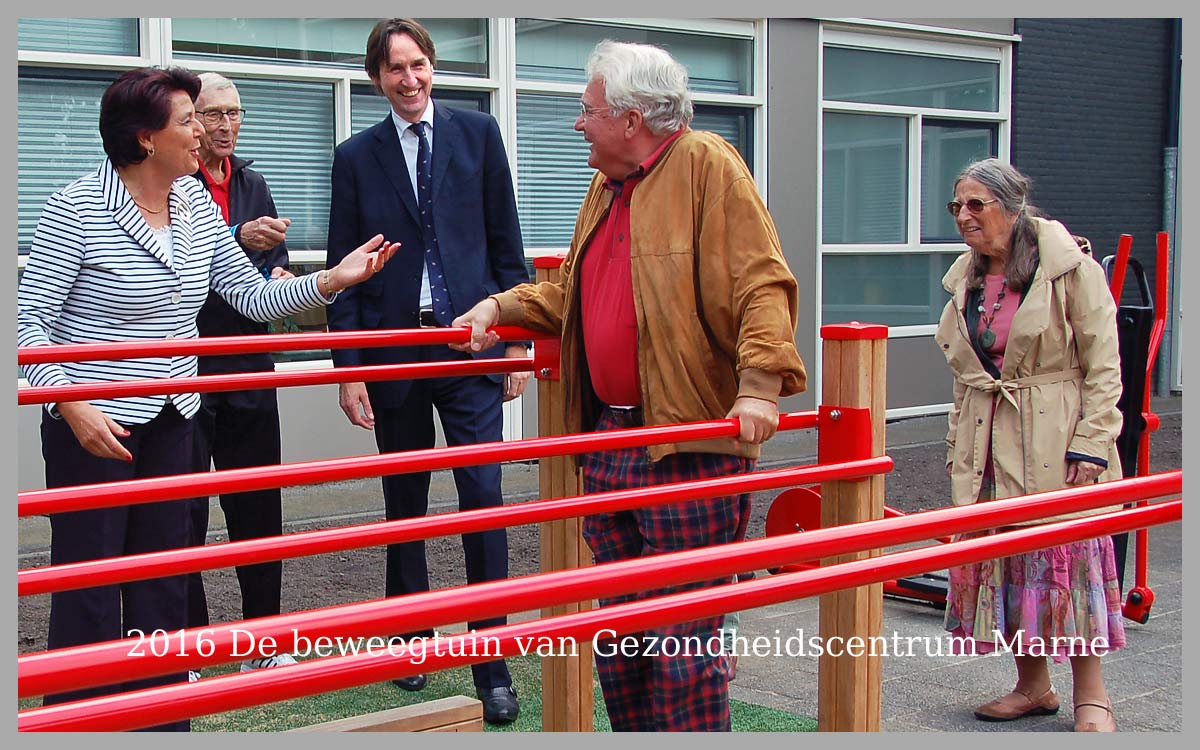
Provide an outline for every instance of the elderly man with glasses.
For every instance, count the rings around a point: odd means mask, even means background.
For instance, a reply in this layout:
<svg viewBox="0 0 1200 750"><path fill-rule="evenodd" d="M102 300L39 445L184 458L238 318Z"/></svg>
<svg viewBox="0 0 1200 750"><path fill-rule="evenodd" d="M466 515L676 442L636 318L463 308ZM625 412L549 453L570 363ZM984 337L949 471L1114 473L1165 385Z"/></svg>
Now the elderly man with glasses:
<svg viewBox="0 0 1200 750"><path fill-rule="evenodd" d="M197 179L209 190L239 244L263 275L272 278L291 278L285 236L291 220L279 217L271 193L262 175L248 167L252 163L233 154L245 115L236 86L224 76L211 72L200 75L202 87L195 104L197 116L203 124ZM275 389L259 389L202 394L202 406L196 417L195 446L196 471L207 472L212 464L219 470L279 464L281 460L280 424ZM220 496L230 542L280 534L282 530L281 493L277 488ZM274 561L237 567L244 619L280 614L281 604L282 562ZM268 325L243 316L211 291L196 321L201 336L255 335L268 333ZM200 375L274 370L273 361L269 353L198 357L198 371ZM189 575L188 627L204 627L210 623L201 573ZM208 529L209 498L192 499L192 543L204 545ZM296 663L291 655L283 653L243 662L242 672Z"/></svg>
<svg viewBox="0 0 1200 750"><path fill-rule="evenodd" d="M804 390L807 375L794 343L798 286L785 261L775 228L746 165L732 146L715 134L690 129L693 110L686 70L665 51L653 46L606 41L597 46L587 64L588 81L574 127L589 145L588 165L596 170L581 207L560 282L523 285L485 299L452 324L473 326L472 347L486 347L495 341L487 327L504 323L560 335L566 432L628 428L733 417L740 421L739 437L589 453L580 458L585 493L592 493L749 472L778 423L777 398ZM595 657L613 731L729 731L728 680L732 660L719 650L722 615L630 634L641 647L627 649L628 639L597 639ZM598 564L723 544L744 539L751 496L744 494L586 516L582 532ZM728 583L726 577L666 587L631 595L601 598L601 605Z"/></svg>

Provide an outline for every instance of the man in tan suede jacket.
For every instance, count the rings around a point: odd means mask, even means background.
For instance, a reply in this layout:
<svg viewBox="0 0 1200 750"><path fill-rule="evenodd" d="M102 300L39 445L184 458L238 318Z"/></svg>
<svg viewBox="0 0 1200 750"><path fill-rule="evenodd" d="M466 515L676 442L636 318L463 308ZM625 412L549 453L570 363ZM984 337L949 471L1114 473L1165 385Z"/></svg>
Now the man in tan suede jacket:
<svg viewBox="0 0 1200 750"><path fill-rule="evenodd" d="M500 323L560 334L567 431L603 430L735 417L741 421L739 438L592 453L581 457L585 493L751 472L761 444L776 431L779 397L804 391L807 376L794 344L798 287L783 257L776 231L751 175L736 150L717 135L689 130L693 110L684 68L658 47L605 41L596 47L587 65L588 79L575 127L590 145L589 165L598 171L583 202L560 283L526 284L484 300L452 324L472 326L471 350L494 345L497 337L485 329ZM727 682L730 660L721 650L665 656L662 644L719 641L722 616L649 630L636 653L599 639L595 652L608 712L614 731L709 731L730 729ZM742 540L750 512L749 494L586 517L583 531L597 564ZM603 600L601 606L664 593L728 583L727 578Z"/></svg>

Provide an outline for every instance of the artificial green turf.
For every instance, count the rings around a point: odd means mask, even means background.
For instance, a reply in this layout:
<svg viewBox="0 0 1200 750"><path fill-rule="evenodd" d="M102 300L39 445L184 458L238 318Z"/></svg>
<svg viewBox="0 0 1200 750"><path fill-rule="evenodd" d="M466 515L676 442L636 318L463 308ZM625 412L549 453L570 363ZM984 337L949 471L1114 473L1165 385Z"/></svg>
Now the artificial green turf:
<svg viewBox="0 0 1200 750"><path fill-rule="evenodd" d="M389 681L360 686L340 691L193 718L192 732L275 732L457 695L475 697L469 666L431 674L427 688L417 693L401 691ZM520 718L508 725L484 725L487 732L541 732L540 658L532 655L506 659L521 706ZM808 732L817 730L816 720L762 706L730 700L732 728L734 732ZM608 733L611 729L597 680L594 698L594 730ZM213 676L233 672L240 664L235 663L205 669L205 676ZM18 708L25 709L41 705L38 697L19 700Z"/></svg>
<svg viewBox="0 0 1200 750"><path fill-rule="evenodd" d="M274 732L457 695L475 696L469 667L463 667L431 674L426 689L415 693L402 691L389 682L369 684L345 690L192 719L192 732ZM540 658L532 655L507 659L521 706L519 718L511 724L496 726L485 723L485 732L540 732L541 726ZM741 732L799 732L816 731L816 720L761 706L730 700L732 729ZM594 731L607 732L611 729L597 682L594 701ZM233 671L237 664L205 670L207 676Z"/></svg>

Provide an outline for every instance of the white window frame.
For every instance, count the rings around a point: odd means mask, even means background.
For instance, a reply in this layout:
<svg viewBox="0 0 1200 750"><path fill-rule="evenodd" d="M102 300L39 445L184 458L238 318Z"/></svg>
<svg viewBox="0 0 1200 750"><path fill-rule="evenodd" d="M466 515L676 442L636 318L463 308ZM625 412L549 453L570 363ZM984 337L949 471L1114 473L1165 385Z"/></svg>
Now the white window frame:
<svg viewBox="0 0 1200 750"><path fill-rule="evenodd" d="M818 332L823 319L823 260L825 255L960 254L968 249L964 243L921 243L920 211L921 133L924 119L956 120L968 123L995 123L998 127L997 152L1000 159L1008 160L1011 147L1011 36L945 33L959 38L952 40L940 39L926 29L904 25L885 26L869 31L860 28L850 29L825 22L818 33L822 51L818 73L818 85L821 113L818 137L818 217L823 216L823 123L826 112L899 116L908 119L906 239L902 244L825 244L822 236L823 222L817 221L818 275L816 287ZM999 86L998 109L994 112L826 101L823 92L824 50L828 47L845 47L885 52L912 53L939 57L998 63ZM889 338L908 338L934 335L936 323L912 326L889 326Z"/></svg>

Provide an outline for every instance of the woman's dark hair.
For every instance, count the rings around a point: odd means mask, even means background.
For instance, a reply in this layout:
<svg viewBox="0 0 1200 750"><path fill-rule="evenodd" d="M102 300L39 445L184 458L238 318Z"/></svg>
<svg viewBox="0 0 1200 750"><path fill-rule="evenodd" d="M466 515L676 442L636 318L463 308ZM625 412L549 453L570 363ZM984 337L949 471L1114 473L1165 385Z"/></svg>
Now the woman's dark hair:
<svg viewBox="0 0 1200 750"><path fill-rule="evenodd" d="M1028 196L1032 187L1032 181L1012 166L995 158L989 158L969 164L957 177L954 184L955 189L963 179L972 179L985 186L1000 203L1000 207L1008 214L1016 216L1010 241L1010 252L1005 273L1008 288L1017 291L1023 291L1027 288L1038 265L1037 229L1031 217L1045 214L1028 202ZM982 288L988 266L987 258L973 252L972 261L967 274L967 289Z"/></svg>
<svg viewBox="0 0 1200 750"><path fill-rule="evenodd" d="M428 31L416 19L402 18L381 19L373 28L368 37L364 65L364 69L373 82L379 80L381 67L389 58L391 36L395 34L407 34L413 39L428 59L431 66L436 66L436 56L434 43ZM379 91L377 82L374 87Z"/></svg>
<svg viewBox="0 0 1200 750"><path fill-rule="evenodd" d="M116 168L141 163L148 155L137 138L144 133L160 130L166 126L171 113L171 95L178 91L186 92L194 103L202 86L198 76L183 67L161 68L143 67L124 72L103 94L101 101L99 127L104 150Z"/></svg>

